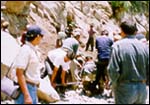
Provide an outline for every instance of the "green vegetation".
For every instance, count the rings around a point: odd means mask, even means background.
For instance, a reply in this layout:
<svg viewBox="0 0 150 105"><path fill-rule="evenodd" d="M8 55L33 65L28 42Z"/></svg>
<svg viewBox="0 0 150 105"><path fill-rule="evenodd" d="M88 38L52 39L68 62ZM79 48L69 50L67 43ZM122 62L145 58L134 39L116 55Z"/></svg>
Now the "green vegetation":
<svg viewBox="0 0 150 105"><path fill-rule="evenodd" d="M144 13L148 18L149 16L149 1L109 1L110 5L111 3L113 13L113 17L116 17L114 18L119 19L126 13L133 15L140 14Z"/></svg>
<svg viewBox="0 0 150 105"><path fill-rule="evenodd" d="M148 13L149 15L149 1L130 1L132 5L129 9L129 12L130 10L133 14L136 13L142 13L147 14Z"/></svg>

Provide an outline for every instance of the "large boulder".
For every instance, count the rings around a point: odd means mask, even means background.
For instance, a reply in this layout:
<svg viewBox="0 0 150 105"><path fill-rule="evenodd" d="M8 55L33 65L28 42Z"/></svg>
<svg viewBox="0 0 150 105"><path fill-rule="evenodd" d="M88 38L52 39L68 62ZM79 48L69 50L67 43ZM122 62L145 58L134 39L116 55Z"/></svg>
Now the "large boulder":
<svg viewBox="0 0 150 105"><path fill-rule="evenodd" d="M17 15L24 15L22 14L26 15L25 14L27 15L29 12L28 13L29 9L29 7L28 9L30 2L28 1L14 1L16 2L12 1L8 1L5 3L6 9L6 11L10 13L13 13Z"/></svg>
<svg viewBox="0 0 150 105"><path fill-rule="evenodd" d="M17 37L18 34L20 34L20 31L25 29L26 25L27 25L27 21L26 19L29 13L29 9L30 3L29 1L5 1L7 2L3 2L3 8L1 12L2 12L3 16L10 24L9 28L8 28L10 33L15 37Z"/></svg>

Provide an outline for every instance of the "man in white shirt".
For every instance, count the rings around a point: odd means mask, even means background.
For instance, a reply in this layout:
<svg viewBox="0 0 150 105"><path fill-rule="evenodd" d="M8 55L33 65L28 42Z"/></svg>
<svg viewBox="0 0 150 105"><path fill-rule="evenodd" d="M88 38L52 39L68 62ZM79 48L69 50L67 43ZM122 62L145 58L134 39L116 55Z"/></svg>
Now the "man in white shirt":
<svg viewBox="0 0 150 105"><path fill-rule="evenodd" d="M66 73L70 68L70 64L71 60L73 60L75 56L75 54L71 51L70 51L67 49L62 48L59 48L52 50L48 52L48 56L46 60L46 64L47 70L48 73L50 78L51 84L54 88L56 87L56 83L62 83L63 86L67 85L66 84L65 78L66 74Z"/></svg>
<svg viewBox="0 0 150 105"><path fill-rule="evenodd" d="M46 67L46 71L43 75L43 77L47 75L48 74L49 74L50 80L51 85L55 88L56 86L56 82L59 83L60 83L64 86L66 86L65 76L67 71L71 68L70 67L71 60L73 60L76 55L78 48L79 44L77 40L74 38L67 38L64 42L61 48L59 48L49 51L48 54L47 58L45 62Z"/></svg>

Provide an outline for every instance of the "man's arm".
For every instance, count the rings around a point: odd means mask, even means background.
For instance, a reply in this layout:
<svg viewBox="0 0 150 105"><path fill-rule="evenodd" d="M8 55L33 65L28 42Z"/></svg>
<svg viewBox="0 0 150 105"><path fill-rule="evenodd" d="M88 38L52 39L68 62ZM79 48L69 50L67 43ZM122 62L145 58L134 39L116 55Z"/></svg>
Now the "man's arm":
<svg viewBox="0 0 150 105"><path fill-rule="evenodd" d="M118 48L113 48L112 50L111 57L109 61L109 63L107 67L108 73L109 76L112 83L113 87L115 87L118 79L120 75L119 71L120 73L120 68L119 63L120 65L120 60L118 52Z"/></svg>
<svg viewBox="0 0 150 105"><path fill-rule="evenodd" d="M66 85L65 81L66 71L64 70L62 70L61 77L62 84L65 86Z"/></svg>
<svg viewBox="0 0 150 105"><path fill-rule="evenodd" d="M55 88L55 84L54 81L58 70L59 69L55 66L53 71L51 79L50 78L52 86Z"/></svg>

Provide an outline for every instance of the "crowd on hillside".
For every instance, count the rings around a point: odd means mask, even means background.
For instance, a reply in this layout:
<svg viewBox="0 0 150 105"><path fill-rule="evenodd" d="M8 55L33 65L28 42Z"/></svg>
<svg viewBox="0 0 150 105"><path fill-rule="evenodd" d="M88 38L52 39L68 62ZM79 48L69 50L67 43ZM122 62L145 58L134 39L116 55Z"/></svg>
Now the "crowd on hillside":
<svg viewBox="0 0 150 105"><path fill-rule="evenodd" d="M120 33L114 33L113 38L109 38L109 33L107 29L103 29L101 33L98 33L94 28L94 24L89 25L88 35L88 39L85 45L81 40L82 32L80 27L72 22L68 24L68 25L64 31L60 30L61 29L57 30L57 37L55 45L55 49L49 51L47 57L44 62L41 62L40 55L37 49L37 47L42 39L46 34L39 26L35 25L28 25L22 34L20 51L13 65L16 71L17 82L18 82L21 91L19 95L15 100L15 104L37 104L39 100L43 100L47 102L54 102L60 100L60 98L65 92L67 88L73 89L77 89L82 83L84 93L90 96L97 94L103 94L104 89L111 90L111 94L110 96L115 98L115 104L145 104L147 93L146 89L146 85L149 85L149 42L143 33L138 33L138 30L134 21L126 20L119 25L120 29ZM41 82L45 77L49 77L49 89L54 93L48 94L40 88ZM5 19L1 17L1 31L10 32L8 31L9 23ZM78 49L81 47L86 52L90 49L91 52L96 51L97 53L97 58L95 59L91 56L84 55L84 53ZM46 84L42 83L42 85L48 85Z"/></svg>

